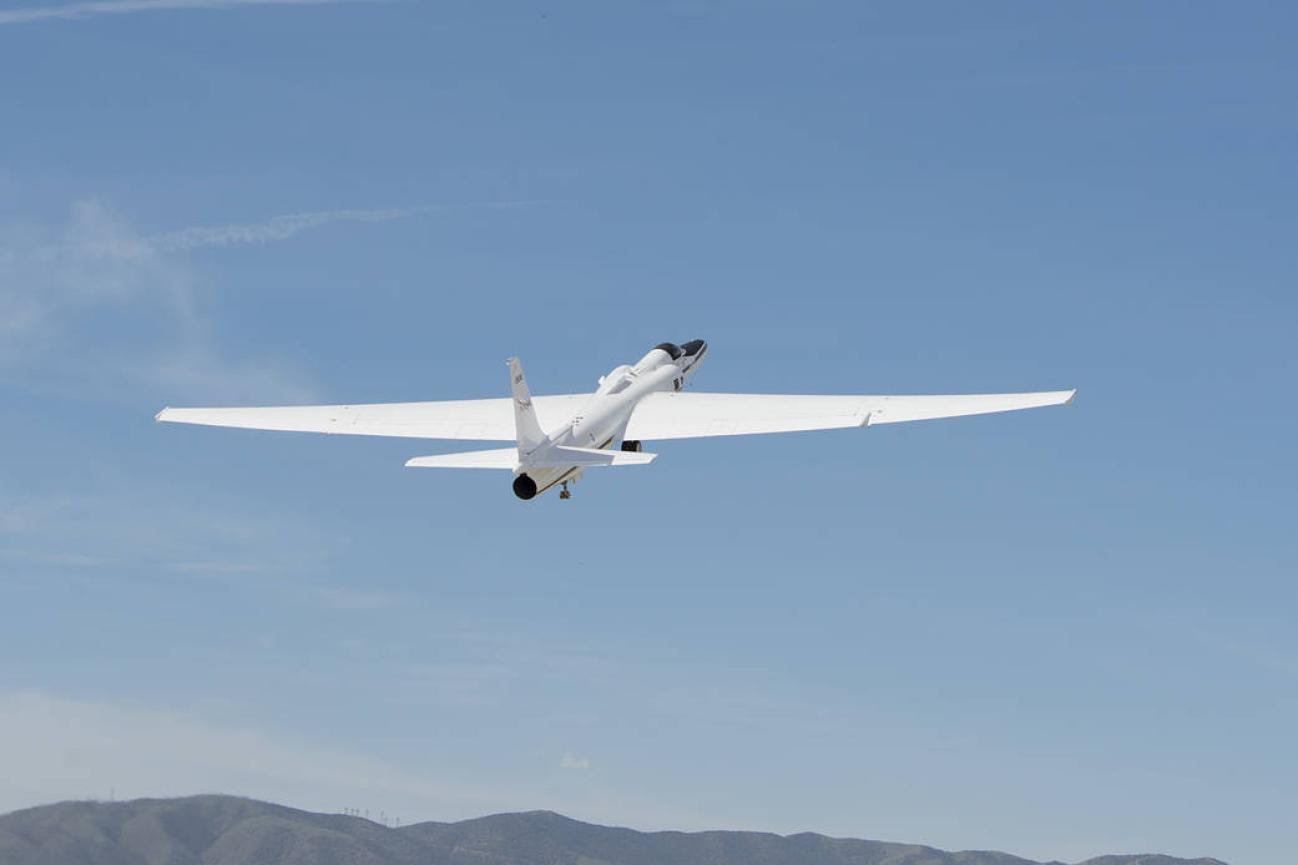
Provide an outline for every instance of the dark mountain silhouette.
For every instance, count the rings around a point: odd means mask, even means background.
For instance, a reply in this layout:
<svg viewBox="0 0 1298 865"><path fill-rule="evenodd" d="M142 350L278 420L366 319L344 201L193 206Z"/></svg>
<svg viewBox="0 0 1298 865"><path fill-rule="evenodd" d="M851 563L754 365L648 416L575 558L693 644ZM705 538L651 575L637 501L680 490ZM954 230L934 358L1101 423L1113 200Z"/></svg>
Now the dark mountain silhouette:
<svg viewBox="0 0 1298 865"><path fill-rule="evenodd" d="M0 865L1039 865L1028 860L998 852L946 852L923 846L826 837L808 832L789 836L755 832L645 832L587 824L545 811L496 815L453 823L427 822L394 829L356 816L321 814L230 796L209 795L175 799L147 799L124 802L66 802L0 815ZM1224 865L1216 859L1187 860L1158 855L1117 855L1091 859L1084 865Z"/></svg>

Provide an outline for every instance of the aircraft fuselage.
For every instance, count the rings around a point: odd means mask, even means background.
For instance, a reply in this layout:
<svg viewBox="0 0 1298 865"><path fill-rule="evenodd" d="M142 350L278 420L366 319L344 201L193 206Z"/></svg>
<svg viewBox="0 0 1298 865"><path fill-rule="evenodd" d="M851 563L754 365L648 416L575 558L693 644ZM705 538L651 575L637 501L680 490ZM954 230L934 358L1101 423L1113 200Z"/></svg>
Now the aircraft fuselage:
<svg viewBox="0 0 1298 865"><path fill-rule="evenodd" d="M680 391L706 352L706 342L695 340L680 346L666 342L651 350L635 364L618 366L600 379L599 387L566 426L549 434L548 446L606 449L623 446L623 436L636 406L647 394L660 391ZM513 488L518 498L529 499L557 485L577 481L583 470L581 466L553 467L528 466L527 454L521 453ZM639 443L625 443L628 450L639 450Z"/></svg>

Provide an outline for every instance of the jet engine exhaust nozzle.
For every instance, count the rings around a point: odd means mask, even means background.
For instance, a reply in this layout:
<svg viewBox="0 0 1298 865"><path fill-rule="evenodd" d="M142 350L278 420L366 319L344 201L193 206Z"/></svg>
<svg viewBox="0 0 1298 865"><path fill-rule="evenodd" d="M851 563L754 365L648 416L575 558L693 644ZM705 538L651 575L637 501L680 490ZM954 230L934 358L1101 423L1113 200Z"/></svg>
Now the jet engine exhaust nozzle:
<svg viewBox="0 0 1298 865"><path fill-rule="evenodd" d="M537 484L531 477L526 474L520 474L513 480L513 491L518 498L524 500L529 500L535 497L537 493Z"/></svg>

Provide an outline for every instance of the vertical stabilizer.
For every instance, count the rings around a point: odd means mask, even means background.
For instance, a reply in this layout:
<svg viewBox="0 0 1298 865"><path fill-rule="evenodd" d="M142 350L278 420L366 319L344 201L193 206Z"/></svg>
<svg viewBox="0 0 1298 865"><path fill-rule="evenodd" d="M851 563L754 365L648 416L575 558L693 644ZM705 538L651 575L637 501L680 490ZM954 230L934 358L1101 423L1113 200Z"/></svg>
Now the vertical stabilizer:
<svg viewBox="0 0 1298 865"><path fill-rule="evenodd" d="M536 416L529 389L519 359L510 357L507 362L509 366L518 452L520 460L548 441L540 426Z"/></svg>

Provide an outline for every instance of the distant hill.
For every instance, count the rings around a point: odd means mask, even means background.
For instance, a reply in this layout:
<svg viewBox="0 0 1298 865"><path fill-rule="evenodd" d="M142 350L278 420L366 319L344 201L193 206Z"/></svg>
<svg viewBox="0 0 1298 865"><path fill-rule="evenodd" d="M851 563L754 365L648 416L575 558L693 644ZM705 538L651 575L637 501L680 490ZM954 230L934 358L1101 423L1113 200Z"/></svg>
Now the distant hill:
<svg viewBox="0 0 1298 865"><path fill-rule="evenodd" d="M998 852L946 852L923 846L835 838L809 833L786 836L755 832L645 832L587 824L544 811L489 816L455 823L427 822L394 829L359 817L315 813L229 796L207 795L186 798L121 802L67 802L0 815L0 865L1039 865L1028 860ZM1084 865L1225 865L1215 859L1188 860L1158 855L1117 855L1091 859Z"/></svg>

